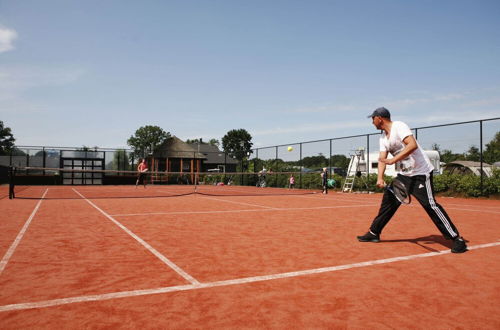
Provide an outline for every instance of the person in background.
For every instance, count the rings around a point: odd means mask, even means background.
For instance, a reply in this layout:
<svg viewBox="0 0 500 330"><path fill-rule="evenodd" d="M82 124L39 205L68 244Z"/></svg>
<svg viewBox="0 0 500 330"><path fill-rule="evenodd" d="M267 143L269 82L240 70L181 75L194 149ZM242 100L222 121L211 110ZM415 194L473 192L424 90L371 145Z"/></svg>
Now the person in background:
<svg viewBox="0 0 500 330"><path fill-rule="evenodd" d="M146 172L148 171L148 167L146 163L145 159L141 159L141 160L137 168L138 174L138 175L136 183L136 189L138 185L142 180L142 182L145 189L146 187L146 180L145 175L146 177Z"/></svg>
<svg viewBox="0 0 500 330"><path fill-rule="evenodd" d="M323 190L322 194L328 194L328 172L326 166L321 173L322 182Z"/></svg>
<svg viewBox="0 0 500 330"><path fill-rule="evenodd" d="M295 184L295 179L293 175L294 174L291 174L289 180L289 189L293 189Z"/></svg>

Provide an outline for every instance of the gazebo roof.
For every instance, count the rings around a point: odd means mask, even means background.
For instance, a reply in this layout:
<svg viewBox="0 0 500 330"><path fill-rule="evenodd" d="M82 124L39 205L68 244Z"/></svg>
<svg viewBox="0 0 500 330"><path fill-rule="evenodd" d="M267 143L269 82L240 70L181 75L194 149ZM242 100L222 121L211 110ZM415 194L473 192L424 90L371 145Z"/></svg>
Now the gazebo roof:
<svg viewBox="0 0 500 330"><path fill-rule="evenodd" d="M163 144L156 148L153 154L153 157L158 158L177 158L200 159L206 159L206 156L200 153L189 144L186 143L175 136L172 136L166 140Z"/></svg>

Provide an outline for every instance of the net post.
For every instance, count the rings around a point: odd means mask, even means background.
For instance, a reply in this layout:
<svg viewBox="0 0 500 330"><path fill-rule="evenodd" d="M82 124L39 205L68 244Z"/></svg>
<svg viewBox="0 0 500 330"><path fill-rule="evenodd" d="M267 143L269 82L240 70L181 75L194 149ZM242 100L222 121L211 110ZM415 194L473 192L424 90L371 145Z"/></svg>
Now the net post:
<svg viewBox="0 0 500 330"><path fill-rule="evenodd" d="M193 182L194 186L194 191L195 195L197 193L197 189L199 177L199 170L198 166L197 159L198 154L195 152L193 152L193 165L191 169L194 174ZM199 142L198 144L198 151L199 149ZM199 154L199 151L198 152Z"/></svg>

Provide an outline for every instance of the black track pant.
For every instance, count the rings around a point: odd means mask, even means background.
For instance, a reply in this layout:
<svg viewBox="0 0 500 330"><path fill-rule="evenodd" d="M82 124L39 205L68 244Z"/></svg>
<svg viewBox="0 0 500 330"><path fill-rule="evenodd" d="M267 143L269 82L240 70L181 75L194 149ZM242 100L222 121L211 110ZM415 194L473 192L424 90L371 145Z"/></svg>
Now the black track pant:
<svg viewBox="0 0 500 330"><path fill-rule="evenodd" d="M415 197L423 207L434 223L445 238L452 239L459 236L458 230L453 223L442 206L435 201L434 196L432 180L432 172L428 175L406 176L398 175L398 179L405 185L409 193ZM378 214L373 221L370 230L373 233L379 235L395 213L401 204L390 191L385 190L381 205Z"/></svg>

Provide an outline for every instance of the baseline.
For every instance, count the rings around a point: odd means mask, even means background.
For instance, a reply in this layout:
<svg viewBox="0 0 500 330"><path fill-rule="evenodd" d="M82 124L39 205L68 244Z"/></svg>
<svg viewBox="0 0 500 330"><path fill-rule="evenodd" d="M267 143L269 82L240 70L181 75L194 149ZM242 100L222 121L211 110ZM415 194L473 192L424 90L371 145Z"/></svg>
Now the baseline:
<svg viewBox="0 0 500 330"><path fill-rule="evenodd" d="M451 254L451 250L443 250L434 252L375 260L336 266L275 274L212 282L150 289L129 291L117 292L105 294L83 296L24 303L12 304L0 306L0 312L13 311L57 306L83 302L111 300L112 299L131 297L174 292L193 290L208 288L243 284L310 275L372 266L397 262ZM500 246L500 240L496 242L470 246L467 248L470 250L480 249Z"/></svg>

